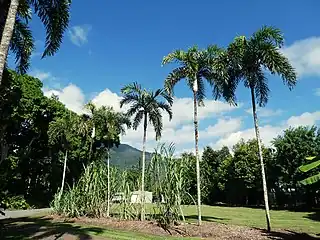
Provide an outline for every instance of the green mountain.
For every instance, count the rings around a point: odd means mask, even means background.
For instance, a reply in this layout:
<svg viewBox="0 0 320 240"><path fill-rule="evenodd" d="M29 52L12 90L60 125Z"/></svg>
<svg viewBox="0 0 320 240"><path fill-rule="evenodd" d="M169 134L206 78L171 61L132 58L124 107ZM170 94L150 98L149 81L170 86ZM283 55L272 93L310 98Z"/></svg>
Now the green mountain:
<svg viewBox="0 0 320 240"><path fill-rule="evenodd" d="M114 166L116 166L123 169L124 168L130 168L134 166L139 166L141 158L142 158L142 151L139 150L129 145L125 144L120 144L118 148L116 147L112 148L110 152L110 164ZM146 153L146 161L150 161L151 159L151 153L147 152Z"/></svg>

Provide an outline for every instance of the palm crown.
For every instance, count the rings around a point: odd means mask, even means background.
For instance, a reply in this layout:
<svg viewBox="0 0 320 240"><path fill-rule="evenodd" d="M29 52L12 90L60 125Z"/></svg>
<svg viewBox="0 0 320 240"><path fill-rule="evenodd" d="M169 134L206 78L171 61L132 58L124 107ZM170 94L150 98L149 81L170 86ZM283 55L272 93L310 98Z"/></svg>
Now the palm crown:
<svg viewBox="0 0 320 240"><path fill-rule="evenodd" d="M162 111L167 112L171 121L172 117L172 112L171 107L173 100L171 96L167 93L161 89L156 90L155 92L144 89L138 83L134 82L134 83L128 85L121 89L121 91L124 95L120 102L120 107L126 104L130 104L129 110L127 112L128 117L134 116L132 125L133 129L137 129L141 122L144 117L146 121L149 118L149 122L153 125L156 135L156 139L160 138L163 127L162 116ZM158 100L161 96L165 101Z"/></svg>
<svg viewBox="0 0 320 240"><path fill-rule="evenodd" d="M28 70L30 63L30 59L32 52L34 49L34 41L31 30L28 25L29 22L32 18L32 8L35 14L39 17L41 21L44 25L46 30L46 35L45 48L42 57L51 56L58 50L62 42L63 35L68 26L70 13L70 6L71 0L48 0L44 1L38 0L20 0L11 42L10 43L10 49L15 55L18 72L24 73ZM4 0L0 2L0 36L2 36L5 21L11 0Z"/></svg>
<svg viewBox="0 0 320 240"><path fill-rule="evenodd" d="M185 79L189 88L196 93L196 97L199 104L202 104L205 97L205 79L213 88L213 95L216 100L222 96L228 101L232 103L234 100L233 87L228 85L228 84L233 82L228 81L228 75L226 71L226 61L224 61L225 51L215 45L213 45L204 50L199 50L195 45L186 51L180 50L173 51L163 58L162 65L170 63L176 63L180 65L170 73L165 80L165 89L168 93L173 94L173 88L180 80Z"/></svg>
<svg viewBox="0 0 320 240"><path fill-rule="evenodd" d="M273 75L277 74L281 76L285 85L286 85L291 89L295 86L297 77L294 69L287 58L283 55L279 49L283 46L284 40L280 30L276 28L264 26L249 38L242 36L236 37L234 41L229 46L227 51L229 58L233 64L234 70L231 74L234 80L233 85L237 85L240 80L243 80L245 87L254 89L258 104L263 107L267 103L269 95L268 80L265 75L265 70L269 70Z"/></svg>

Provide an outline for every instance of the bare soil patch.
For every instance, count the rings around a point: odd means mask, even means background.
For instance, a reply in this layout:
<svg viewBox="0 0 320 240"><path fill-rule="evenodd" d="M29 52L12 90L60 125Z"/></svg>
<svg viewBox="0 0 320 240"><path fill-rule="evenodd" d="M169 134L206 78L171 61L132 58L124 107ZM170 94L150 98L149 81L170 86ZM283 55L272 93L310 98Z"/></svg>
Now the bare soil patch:
<svg viewBox="0 0 320 240"><path fill-rule="evenodd" d="M53 214L53 221L60 221L72 223L86 224L96 226L109 228L143 233L152 235L165 236L190 237L199 237L204 239L225 240L264 240L268 239L291 240L311 240L320 239L318 236L311 236L307 234L294 232L283 230L279 230L268 233L262 229L258 229L242 226L237 226L211 222L204 222L200 227L195 224L188 224L171 227L172 228L166 230L161 227L154 221L143 221L120 220L113 218L90 218L86 217L74 218L64 218Z"/></svg>

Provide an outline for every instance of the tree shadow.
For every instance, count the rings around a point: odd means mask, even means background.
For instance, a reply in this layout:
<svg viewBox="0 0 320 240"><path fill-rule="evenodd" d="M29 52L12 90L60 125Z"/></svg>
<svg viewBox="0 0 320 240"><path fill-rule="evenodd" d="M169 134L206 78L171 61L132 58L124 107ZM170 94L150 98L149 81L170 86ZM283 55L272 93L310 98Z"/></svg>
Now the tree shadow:
<svg viewBox="0 0 320 240"><path fill-rule="evenodd" d="M88 240L92 239L89 233L93 233L98 234L103 232L103 228L93 227L85 227L75 226L70 223L72 222L52 222L52 218L46 217L23 217L19 218L14 218L4 219L0 220L0 239L9 239L11 240L28 238L29 237L33 239L45 239L43 238L58 239L65 235L71 235L76 237L82 240Z"/></svg>
<svg viewBox="0 0 320 240"><path fill-rule="evenodd" d="M310 213L303 217L306 218L310 219L314 221L320 221L320 211L315 212L311 213Z"/></svg>
<svg viewBox="0 0 320 240"><path fill-rule="evenodd" d="M202 216L202 220L208 222L216 222L224 220L231 220L227 218L222 218L211 216ZM189 220L196 220L198 219L198 215L189 215L184 217L186 218L184 219Z"/></svg>
<svg viewBox="0 0 320 240"><path fill-rule="evenodd" d="M319 237L308 235L310 234L305 233L301 233L287 230L285 231L275 231L267 232L267 231L263 229L255 228L261 231L263 236L265 236L269 239L276 240L319 240Z"/></svg>

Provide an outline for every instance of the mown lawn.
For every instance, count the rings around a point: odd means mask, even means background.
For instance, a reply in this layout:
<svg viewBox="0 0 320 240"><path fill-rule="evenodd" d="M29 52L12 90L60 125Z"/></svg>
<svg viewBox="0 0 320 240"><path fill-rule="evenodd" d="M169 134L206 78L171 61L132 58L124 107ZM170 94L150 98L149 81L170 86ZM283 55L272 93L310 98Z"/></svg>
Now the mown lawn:
<svg viewBox="0 0 320 240"><path fill-rule="evenodd" d="M214 222L258 228L264 229L266 227L265 212L263 209L239 207L232 207L210 206L202 205L202 217L203 221ZM320 234L320 212L298 212L279 210L270 210L272 229L282 229L313 234ZM197 213L196 206L189 205L183 207L184 214L186 218L187 222L197 222ZM146 211L153 214L155 205L149 204ZM113 209L118 212L118 206Z"/></svg>
<svg viewBox="0 0 320 240"><path fill-rule="evenodd" d="M208 206L203 206L202 211L203 221L210 221L236 225L242 225L251 227L262 228L266 227L265 215L265 211L263 209L259 209L239 207L230 207ZM298 212L278 210L271 210L270 214L271 216L271 220L272 228L277 229L284 229L294 231L307 233L312 234L320 234L320 212ZM186 218L190 221L197 221L197 212L195 206L184 206L184 211Z"/></svg>

